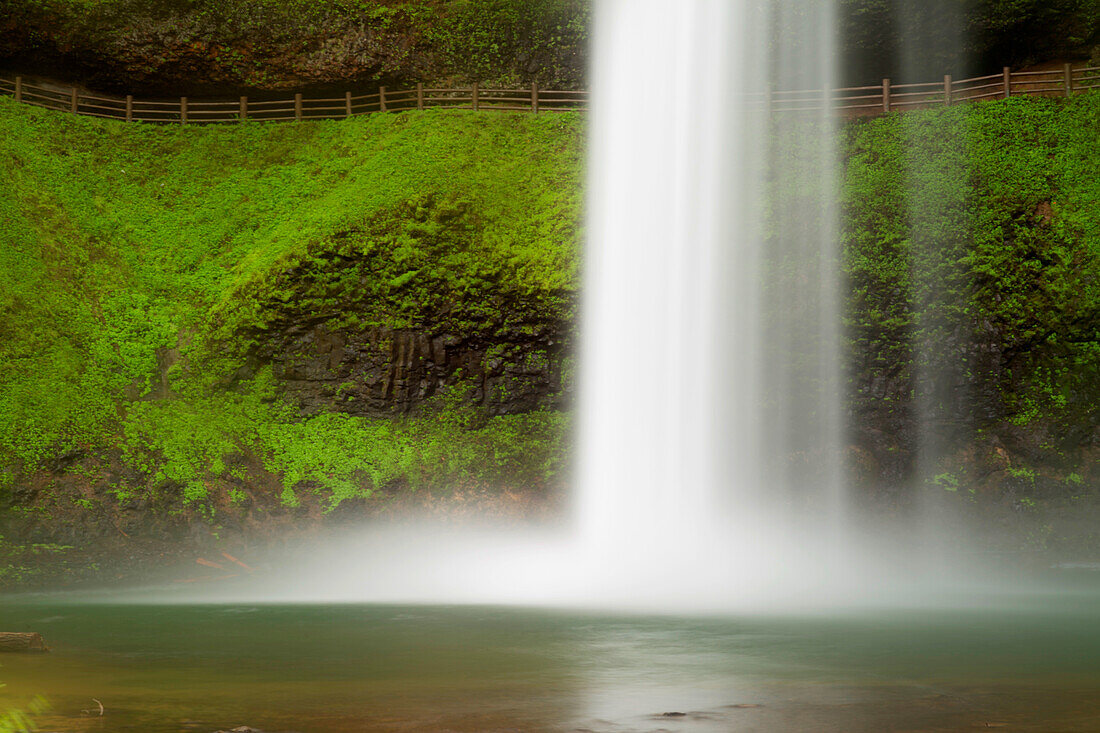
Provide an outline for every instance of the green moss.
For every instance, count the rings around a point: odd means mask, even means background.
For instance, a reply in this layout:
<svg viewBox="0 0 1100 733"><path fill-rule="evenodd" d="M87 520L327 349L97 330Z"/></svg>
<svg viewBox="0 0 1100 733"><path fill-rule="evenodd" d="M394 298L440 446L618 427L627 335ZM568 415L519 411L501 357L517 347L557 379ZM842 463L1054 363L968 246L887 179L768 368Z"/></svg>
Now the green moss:
<svg viewBox="0 0 1100 733"><path fill-rule="evenodd" d="M246 449L260 452L271 467L298 481L318 481L337 497L352 494L350 475L363 471L373 487L415 464L395 447L422 434L388 435L385 427L330 415L295 423L266 385L223 395L248 350L247 331L264 326L268 307L289 296L284 280L291 269L321 271L331 257L354 251L364 265L352 271L365 308L342 314L348 327L421 321L446 300L455 322L467 325L486 318L502 299L527 300L550 314L577 285L583 122L576 116L486 115L432 112L374 116L330 123L179 128L119 124L41 111L0 99L0 250L0 476L5 483L62 451L121 445L135 465L201 503L210 477L221 473L221 457ZM325 452L348 431L374 445L395 445L392 457L355 453L352 463L338 465ZM333 284L319 276L305 306L318 312L338 304L326 299ZM164 400L166 383L175 398Z"/></svg>
<svg viewBox="0 0 1100 733"><path fill-rule="evenodd" d="M50 560L64 564L68 556L75 549L71 546L45 543L22 544L11 542L0 534L0 587L9 587L33 580L40 571L40 564ZM0 718L0 731L3 731L3 718Z"/></svg>
<svg viewBox="0 0 1100 733"><path fill-rule="evenodd" d="M426 486L437 489L474 481L484 485L542 485L561 474L568 459L566 443L568 416L552 412L487 418L476 409L464 406L458 389L436 399L414 418L366 419L331 412L300 420L288 407L272 400L270 379L262 377L241 391L202 400L140 403L131 409L125 426L127 458L134 468L154 474L154 485L181 486L185 503L208 500L207 484L233 472L225 470L228 457L243 453L257 457L264 468L282 478L282 501L290 506L299 504L301 490L321 494L330 509L348 498L366 497L385 485L399 483L415 490Z"/></svg>
<svg viewBox="0 0 1100 733"><path fill-rule="evenodd" d="M435 196L422 196L387 208L358 225L309 242L302 250L287 253L260 276L248 279L218 305L214 317L224 335L267 328L271 319L284 319L290 311L302 319L325 318L331 328L429 328L463 334L488 333L552 316L562 320L570 318L579 257L575 245L578 238L574 201L544 201L551 216L540 228L538 214L529 214L524 221L518 212L495 211L487 221L484 205L466 200L443 200ZM502 218L511 223L512 231L502 232L494 223Z"/></svg>
<svg viewBox="0 0 1100 733"><path fill-rule="evenodd" d="M957 492L959 488L959 479L955 474L947 472L936 475L931 481L932 484L946 491L953 492Z"/></svg>
<svg viewBox="0 0 1100 733"><path fill-rule="evenodd" d="M447 395L417 416L381 421L328 413L302 419L281 402L268 374L240 384L237 375L256 336L282 308L325 317L344 329L420 327L430 321L462 333L528 328L535 315L569 318L578 278L584 123L579 117L425 112L318 123L185 128L123 125L38 110L0 100L0 279L0 489L60 452L118 447L151 484L195 504L208 504L213 483L234 475L230 458L244 454L280 477L288 504L315 490L332 505L395 481L415 488L465 481L542 483L562 470L565 417L553 413L487 418ZM929 345L979 337L996 353L1002 369L987 373L969 365L971 380L1000 399L987 421L1020 427L1084 425L1100 406L1100 216L1100 147L1100 94L1067 100L1019 99L897 115L849 124L842 129L844 245L852 352L864 356L869 373L905 380L915 364L914 343ZM500 348L486 358L512 357ZM144 489L126 486L119 498Z"/></svg>
<svg viewBox="0 0 1100 733"><path fill-rule="evenodd" d="M509 86L535 79L545 87L574 85L584 79L592 8L592 0L451 0L442 14L432 18L423 17L425 38L438 50L446 67L457 70L472 79Z"/></svg>
<svg viewBox="0 0 1100 733"><path fill-rule="evenodd" d="M950 362L967 378L974 393L999 395L999 402L977 420L987 424L1002 421L1022 428L1036 422L1078 430L1100 406L1100 216L1099 150L1093 133L1100 123L1100 95L1086 94L1066 101L1028 98L893 115L848 125L844 131L845 177L843 182L844 244L851 291L849 310L853 353L863 355L871 372L899 380L911 377L915 345L928 358ZM972 354L986 361L970 364Z"/></svg>

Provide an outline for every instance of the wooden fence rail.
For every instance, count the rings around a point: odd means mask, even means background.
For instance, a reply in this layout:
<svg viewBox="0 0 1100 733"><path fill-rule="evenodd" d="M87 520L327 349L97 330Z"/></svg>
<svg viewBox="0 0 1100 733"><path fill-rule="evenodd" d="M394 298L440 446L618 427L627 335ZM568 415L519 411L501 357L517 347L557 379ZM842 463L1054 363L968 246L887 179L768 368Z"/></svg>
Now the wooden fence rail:
<svg viewBox="0 0 1100 733"><path fill-rule="evenodd" d="M235 123L245 121L293 121L343 118L377 112L435 109L460 109L480 111L547 112L587 111L590 92L574 90L544 90L535 85L521 89L485 89L476 84L461 88L430 88L420 84L411 89L391 90L381 86L375 93L357 94L350 91L335 97L306 97L301 93L282 99L195 100L184 97L168 100L139 100L130 95L122 97L88 93L73 88L28 83L23 77L0 77L0 95L12 96L17 102L60 111L122 121L180 124ZM1001 73L957 81L946 75L942 82L894 84L888 78L880 85L835 89L769 90L746 94L747 104L771 112L829 111L851 117L877 115L886 113L1022 95L1066 97L1100 88L1100 67L1074 68L1067 63L1061 70L1014 72L1007 68Z"/></svg>
<svg viewBox="0 0 1100 733"><path fill-rule="evenodd" d="M338 119L377 112L434 109L461 109L483 111L560 112L587 110L588 91L542 90L536 85L522 89L484 89L477 85L461 88L430 88L420 84L411 89L393 90L382 87L372 94L357 94L349 91L338 97L306 97L300 93L288 98L256 100L243 96L235 100L200 100L184 97L168 100L139 100L130 95L119 97L84 92L78 89L31 83L19 76L11 77L0 76L0 94L14 97L15 101L48 109L122 121L181 124L241 122L246 120L267 121L294 121L324 119Z"/></svg>
<svg viewBox="0 0 1100 733"><path fill-rule="evenodd" d="M956 80L949 76L938 82L896 84L885 78L881 85L853 87L830 90L769 91L750 95L750 99L766 106L772 111L815 111L830 110L848 116L870 116L893 112L1024 95L1055 97L1066 97L1100 88L1100 67L1075 68L1067 63L1063 68L1043 71L1012 71L1007 67L999 74Z"/></svg>

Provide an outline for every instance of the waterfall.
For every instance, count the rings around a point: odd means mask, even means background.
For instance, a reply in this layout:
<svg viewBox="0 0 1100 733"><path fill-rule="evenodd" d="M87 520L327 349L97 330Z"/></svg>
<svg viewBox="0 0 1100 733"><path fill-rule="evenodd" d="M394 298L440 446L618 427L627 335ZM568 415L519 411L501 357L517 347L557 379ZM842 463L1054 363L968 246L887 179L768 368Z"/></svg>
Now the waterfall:
<svg viewBox="0 0 1100 733"><path fill-rule="evenodd" d="M600 0L597 11L590 140L588 237L582 326L580 460L577 514L588 553L615 568L600 579L601 589L619 583L623 593L650 581L682 587L691 577L707 588L752 576L795 539L805 506L834 524L844 512L836 461L840 447L837 280L834 246L832 127L827 103L818 111L769 113L767 100L785 90L818 90L816 101L827 99L832 83L832 24L826 3L794 0ZM698 574L698 558L721 558L722 572Z"/></svg>
<svg viewBox="0 0 1100 733"><path fill-rule="evenodd" d="M835 117L829 110L833 54L831 4L820 0L597 0L590 121L587 232L580 361L579 461L571 524L544 529L373 527L320 556L317 552L295 574L294 598L415 602L460 602L727 610L760 607L821 608L882 587L891 570L875 551L848 549L847 503L838 474L842 443L839 283L835 240Z"/></svg>
<svg viewBox="0 0 1100 733"><path fill-rule="evenodd" d="M731 155L741 122L729 103L727 91L739 76L740 59L730 53L728 30L734 26L735 3L608 0L598 5L592 117L590 125L589 204L582 332L579 515L585 534L619 544L635 533L662 535L669 527L688 522L711 522L718 482L719 420L725 406L718 384L723 377L747 384L733 396L752 392L757 379L751 358L722 364L719 303L727 225L738 205L739 178L730 175ZM737 274L738 307L755 310L751 291L754 262ZM753 435L726 444L744 466Z"/></svg>

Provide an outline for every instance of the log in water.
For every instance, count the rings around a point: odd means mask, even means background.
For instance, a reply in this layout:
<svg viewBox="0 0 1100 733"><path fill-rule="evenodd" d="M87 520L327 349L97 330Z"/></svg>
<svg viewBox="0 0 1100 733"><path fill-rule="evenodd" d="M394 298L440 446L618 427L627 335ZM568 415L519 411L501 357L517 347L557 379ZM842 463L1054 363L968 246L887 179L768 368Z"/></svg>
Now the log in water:
<svg viewBox="0 0 1100 733"><path fill-rule="evenodd" d="M42 636L38 633L0 632L0 653L40 653L49 651Z"/></svg>

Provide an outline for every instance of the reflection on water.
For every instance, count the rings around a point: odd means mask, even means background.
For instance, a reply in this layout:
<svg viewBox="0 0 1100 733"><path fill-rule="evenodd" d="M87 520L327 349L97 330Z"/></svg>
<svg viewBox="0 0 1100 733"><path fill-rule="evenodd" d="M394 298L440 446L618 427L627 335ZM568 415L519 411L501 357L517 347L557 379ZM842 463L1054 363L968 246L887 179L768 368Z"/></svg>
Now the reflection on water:
<svg viewBox="0 0 1100 733"><path fill-rule="evenodd" d="M1015 730L1094 730L1100 727L1100 594L1039 597L994 611L888 611L809 618L779 617L701 618L602 615L495 608L358 606L125 606L21 602L0 608L0 628L42 631L55 650L49 655L4 657L2 703L17 704L37 693L47 694L55 706L44 731L211 731L245 724L271 731L456 730L760 730L958 730L1003 723ZM102 701L107 711L101 719L92 697Z"/></svg>

